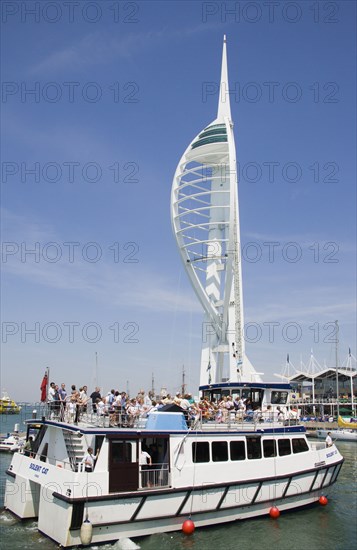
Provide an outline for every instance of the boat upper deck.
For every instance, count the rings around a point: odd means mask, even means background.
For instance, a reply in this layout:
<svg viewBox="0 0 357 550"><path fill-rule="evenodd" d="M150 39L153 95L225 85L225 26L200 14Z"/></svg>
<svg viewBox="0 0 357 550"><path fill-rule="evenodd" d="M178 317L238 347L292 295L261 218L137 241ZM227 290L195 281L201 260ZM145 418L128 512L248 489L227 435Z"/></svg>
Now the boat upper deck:
<svg viewBox="0 0 357 550"><path fill-rule="evenodd" d="M268 412L256 414L246 414L240 411L233 411L224 416L211 415L207 417L202 411L194 418L189 418L185 411L167 412L154 411L142 416L130 419L126 413L121 413L102 415L96 413L89 409L80 413L76 422L71 415L68 419L60 410L55 412L49 406L44 406L37 417L27 421L28 424L45 424L72 431L80 431L88 433L108 433L123 432L127 433L144 431L151 432L181 433L194 432L230 432L241 433L255 432L260 433L264 432L305 431L305 427L301 425L297 416L277 418L277 409L272 409Z"/></svg>

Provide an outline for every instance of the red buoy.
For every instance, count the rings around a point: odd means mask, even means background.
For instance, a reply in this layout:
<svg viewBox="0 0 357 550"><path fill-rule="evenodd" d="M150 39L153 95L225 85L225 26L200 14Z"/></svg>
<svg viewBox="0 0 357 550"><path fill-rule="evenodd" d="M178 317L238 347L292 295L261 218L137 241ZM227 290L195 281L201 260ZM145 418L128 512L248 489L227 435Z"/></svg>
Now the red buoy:
<svg viewBox="0 0 357 550"><path fill-rule="evenodd" d="M188 519L187 521L186 519L182 525L182 530L185 535L190 535L194 533L195 527L194 523L192 520Z"/></svg>
<svg viewBox="0 0 357 550"><path fill-rule="evenodd" d="M328 500L327 497L322 495L319 499L319 503L324 506L328 504Z"/></svg>
<svg viewBox="0 0 357 550"><path fill-rule="evenodd" d="M280 516L280 512L278 508L275 506L274 506L270 508L269 514L271 518L276 519Z"/></svg>

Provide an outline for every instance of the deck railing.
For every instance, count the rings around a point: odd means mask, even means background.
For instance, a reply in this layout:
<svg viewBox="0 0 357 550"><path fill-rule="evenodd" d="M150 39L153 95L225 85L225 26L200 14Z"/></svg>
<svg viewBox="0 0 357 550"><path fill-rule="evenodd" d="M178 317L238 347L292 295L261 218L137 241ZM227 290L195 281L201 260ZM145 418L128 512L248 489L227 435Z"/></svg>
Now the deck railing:
<svg viewBox="0 0 357 550"><path fill-rule="evenodd" d="M129 428L144 429L147 421L147 414L128 415L125 411L119 410L112 412L101 414L97 411L94 411L91 402L84 407L78 404L73 411L73 406L69 411L67 406L61 404L55 407L53 405L43 404L37 410L37 418L45 417L46 420L53 420L76 425L81 424L85 424L101 428ZM277 411L275 406L272 410L263 412L257 411L231 411L219 416L216 412L210 415L201 411L193 416L185 412L188 428L205 430L209 428L215 429L236 430L253 430L258 429L265 425L293 426L299 423L299 419L295 417L296 413L289 418L277 418Z"/></svg>
<svg viewBox="0 0 357 550"><path fill-rule="evenodd" d="M241 414L238 410L237 413L231 411L226 418L217 417L213 415L209 417L201 414L194 419L190 424L190 428L193 430L207 430L242 431L255 431L263 428L264 427L280 427L295 426L300 424L299 419L295 418L285 419L278 420L274 414L272 413L257 415L251 415Z"/></svg>
<svg viewBox="0 0 357 550"><path fill-rule="evenodd" d="M139 466L139 470L140 488L151 488L164 487L169 486L169 467L167 463L161 463L163 464L142 465Z"/></svg>

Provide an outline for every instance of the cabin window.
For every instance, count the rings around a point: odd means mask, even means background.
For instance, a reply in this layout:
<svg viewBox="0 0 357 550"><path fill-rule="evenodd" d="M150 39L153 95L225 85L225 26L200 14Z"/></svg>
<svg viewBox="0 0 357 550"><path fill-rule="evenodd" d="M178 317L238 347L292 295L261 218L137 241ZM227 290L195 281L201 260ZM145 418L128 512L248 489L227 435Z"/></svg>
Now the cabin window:
<svg viewBox="0 0 357 550"><path fill-rule="evenodd" d="M290 439L279 439L278 441L279 455L282 456L290 455L291 453Z"/></svg>
<svg viewBox="0 0 357 550"><path fill-rule="evenodd" d="M40 461L45 462L47 461L48 451L48 443L45 443L41 452L40 459Z"/></svg>
<svg viewBox="0 0 357 550"><path fill-rule="evenodd" d="M221 401L222 396L221 392L212 392L211 396L210 397L210 401L213 402L217 402Z"/></svg>
<svg viewBox="0 0 357 550"><path fill-rule="evenodd" d="M33 446L32 450L34 454L36 454L41 444L47 429L47 426L42 425L38 429L37 425L30 425L28 433L29 437L31 435L34 437Z"/></svg>
<svg viewBox="0 0 357 550"><path fill-rule="evenodd" d="M286 391L273 391L272 393L271 400L271 404L286 404L287 402L288 392Z"/></svg>
<svg viewBox="0 0 357 550"><path fill-rule="evenodd" d="M212 460L215 462L227 461L228 459L228 446L226 441L220 441L216 442L212 442Z"/></svg>
<svg viewBox="0 0 357 550"><path fill-rule="evenodd" d="M252 437L248 437L247 440L247 449L248 459L260 459L262 455L261 450L261 444L260 437L258 438Z"/></svg>
<svg viewBox="0 0 357 550"><path fill-rule="evenodd" d="M200 463L209 462L210 458L209 453L209 443L207 442L196 442L192 444L192 459L194 463Z"/></svg>
<svg viewBox="0 0 357 550"><path fill-rule="evenodd" d="M304 438L294 438L293 437L292 442L293 453L296 453L305 452L309 450L308 444Z"/></svg>
<svg viewBox="0 0 357 550"><path fill-rule="evenodd" d="M268 458L277 456L276 446L276 442L275 440L271 440L265 439L267 440L263 440L263 447L264 457Z"/></svg>
<svg viewBox="0 0 357 550"><path fill-rule="evenodd" d="M243 399L251 398L251 393L250 395L251 390L248 388L242 388L241 393L242 400Z"/></svg>
<svg viewBox="0 0 357 550"><path fill-rule="evenodd" d="M259 405L260 407L262 400L262 391L260 390L252 390L251 395L251 400L254 405Z"/></svg>
<svg viewBox="0 0 357 550"><path fill-rule="evenodd" d="M132 462L132 443L125 441L112 441L112 463L119 463Z"/></svg>
<svg viewBox="0 0 357 550"><path fill-rule="evenodd" d="M232 461L245 460L245 445L244 441L231 441L230 444L230 457Z"/></svg>

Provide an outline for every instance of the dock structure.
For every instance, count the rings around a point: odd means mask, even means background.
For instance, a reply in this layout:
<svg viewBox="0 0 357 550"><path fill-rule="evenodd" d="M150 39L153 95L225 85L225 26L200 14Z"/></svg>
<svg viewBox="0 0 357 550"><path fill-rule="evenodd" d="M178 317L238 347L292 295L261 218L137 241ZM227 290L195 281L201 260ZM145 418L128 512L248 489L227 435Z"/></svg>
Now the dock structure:
<svg viewBox="0 0 357 550"><path fill-rule="evenodd" d="M302 361L299 369L295 368L288 355L286 363L282 374L276 374L276 376L291 384L293 390L292 403L296 404L301 410L302 416L311 414L321 416L328 415L337 417L339 411L340 415L356 416L357 412L357 362L356 358L349 349L348 355L338 368L334 367L321 366L315 358L312 351L308 364L304 365Z"/></svg>

